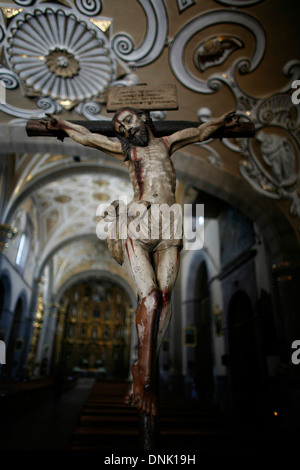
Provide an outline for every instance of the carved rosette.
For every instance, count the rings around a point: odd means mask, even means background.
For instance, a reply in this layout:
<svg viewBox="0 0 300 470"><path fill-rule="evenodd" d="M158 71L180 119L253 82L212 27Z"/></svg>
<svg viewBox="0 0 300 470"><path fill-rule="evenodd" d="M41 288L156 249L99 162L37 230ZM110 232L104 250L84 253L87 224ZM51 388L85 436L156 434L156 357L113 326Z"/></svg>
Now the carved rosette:
<svg viewBox="0 0 300 470"><path fill-rule="evenodd" d="M80 70L79 63L75 58L73 54L69 53L68 51L64 49L56 48L54 51L50 51L46 58L46 64L50 70L50 71L60 77L67 78L71 78L78 74L79 70Z"/></svg>
<svg viewBox="0 0 300 470"><path fill-rule="evenodd" d="M116 77L116 62L111 53L110 44L105 34L97 27L79 20L72 14L60 9L54 11L46 7L44 11L36 10L32 13L19 14L10 27L10 35L6 52L8 61L11 68L24 84L24 90L26 94L47 96L52 99L67 100L75 103L95 96L105 91L109 85Z"/></svg>

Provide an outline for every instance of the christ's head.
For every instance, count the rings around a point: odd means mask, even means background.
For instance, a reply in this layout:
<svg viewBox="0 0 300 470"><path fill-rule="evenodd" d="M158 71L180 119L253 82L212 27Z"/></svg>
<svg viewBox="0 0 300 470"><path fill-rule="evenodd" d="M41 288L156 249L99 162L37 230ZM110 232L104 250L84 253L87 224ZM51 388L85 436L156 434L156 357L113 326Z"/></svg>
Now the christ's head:
<svg viewBox="0 0 300 470"><path fill-rule="evenodd" d="M118 137L122 144L123 149L126 156L126 161L130 158L129 154L132 146L139 146L144 147L148 145L150 136L149 132L152 126L152 120L145 111L135 109L127 107L117 111L112 120L113 127Z"/></svg>

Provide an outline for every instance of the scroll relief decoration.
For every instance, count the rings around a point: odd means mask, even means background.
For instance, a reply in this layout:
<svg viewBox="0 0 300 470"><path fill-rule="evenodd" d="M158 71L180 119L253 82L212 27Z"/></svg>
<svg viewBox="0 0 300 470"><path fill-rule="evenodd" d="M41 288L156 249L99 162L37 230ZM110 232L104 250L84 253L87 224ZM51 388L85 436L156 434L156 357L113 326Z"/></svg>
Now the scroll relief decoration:
<svg viewBox="0 0 300 470"><path fill-rule="evenodd" d="M256 135L255 139L223 139L222 143L233 151L239 153L242 159L239 169L242 176L257 192L274 199L287 199L291 201L289 213L300 219L300 160L299 106L292 104L290 89L291 83L300 77L300 62L290 60L281 71L288 79L286 87L269 97L257 98L249 95L239 86L238 75L253 72L262 62L266 47L266 37L262 26L257 19L245 12L221 10L206 13L194 18L179 31L170 45L170 64L175 75L184 86L199 93L208 94L216 93L223 86L228 87L235 98L237 112L244 121L250 120L255 123ZM222 23L235 24L245 28L252 33L255 43L254 51L251 58L241 57L233 61L229 68L224 68L228 58L234 51L243 49L245 45L241 39L235 36L223 35L208 36L194 48L193 61L195 67L192 72L186 62L186 50L190 40L198 33L213 25ZM195 144L209 151L208 162L215 166L223 166L222 158L206 144ZM198 111L198 117L202 122L213 119L210 109L201 107ZM224 64L223 72L213 73L214 67ZM209 69L212 73L206 81L202 77L202 73ZM221 2L234 6L236 1ZM244 6L258 2L244 2ZM195 74L196 68L199 73Z"/></svg>
<svg viewBox="0 0 300 470"><path fill-rule="evenodd" d="M294 105L291 99L290 85L300 74L300 62L290 61L283 69L283 74L289 78L286 87L270 96L265 98L257 98L249 95L241 89L236 80L236 63L222 75L221 81L230 88L236 99L236 108L241 120L245 121L250 120L255 123L256 134L254 139L223 139L222 143L228 148L235 152L239 153L242 159L239 169L242 176L257 192L274 199L286 199L291 201L290 208L290 214L300 219L300 134L299 130L300 118L300 111L299 106ZM206 120L211 119L211 111L206 108L200 108L198 115L200 120Z"/></svg>
<svg viewBox="0 0 300 470"><path fill-rule="evenodd" d="M63 109L72 109L88 118L105 119L98 114L101 110L101 104L105 103L105 94L110 86L136 84L137 78L125 64L116 57L112 49L111 36L112 19L99 16L102 6L99 0L89 2L82 0L75 0L77 11L71 3L69 7L64 6L70 2L64 1L64 5L47 5L42 1L16 0L17 8L0 5L0 43L4 58L0 67L0 79L8 89L20 88L23 96L35 98L38 111L18 108L8 104L1 104L0 109L8 114L25 119L44 116L45 112L57 113ZM118 78L122 70L122 81Z"/></svg>
<svg viewBox="0 0 300 470"><path fill-rule="evenodd" d="M243 160L239 167L242 175L254 189L266 196L276 199L284 198L290 200L290 213L300 219L300 135L299 131L300 117L299 106L293 105L290 93L282 91L263 100L258 100L252 110L251 115L256 121L256 138L251 142L246 140L240 143L240 150ZM300 61L297 70L300 74Z"/></svg>
<svg viewBox="0 0 300 470"><path fill-rule="evenodd" d="M108 88L117 85L130 86L138 83L136 70L153 62L160 56L164 48L168 48L170 68L177 80L188 89L201 94L214 94L224 86L230 89L236 99L236 109L242 120L250 119L255 122L257 136L253 139L223 140L223 144L241 155L242 161L240 168L241 175L257 191L273 199L287 198L291 200L290 210L293 215L300 218L299 184L299 110L290 100L290 84L300 76L300 64L292 60L282 70L288 81L287 86L270 97L260 98L249 96L239 85L238 76L254 72L263 60L266 48L266 35L259 20L245 11L246 6L254 5L264 0L216 0L223 8L209 11L192 17L172 38L168 37L168 16L164 0L135 0L146 16L146 29L143 41L138 46L127 32L112 33L113 19L100 16L102 5L101 0L62 0L52 4L39 0L15 0L12 8L0 4L0 46L3 50L4 61L0 67L0 78L8 89L20 88L24 96L35 97L38 110L20 109L7 104L0 104L0 109L6 113L21 119L44 116L45 112L59 113L63 108L72 110L88 119L108 119L100 113ZM235 25L250 32L254 43L250 57L242 55L246 45L240 37L222 33L222 25ZM222 158L206 144L199 144L211 153L208 159L211 165L222 166ZM199 32L202 37L189 58L193 62L186 63L188 47ZM198 7L192 2L177 2L179 12ZM201 121L211 119L210 110L199 109L198 116ZM217 27L221 34L204 35L206 28ZM153 119L164 119L165 115L162 109ZM122 77L118 76L119 68L123 70Z"/></svg>

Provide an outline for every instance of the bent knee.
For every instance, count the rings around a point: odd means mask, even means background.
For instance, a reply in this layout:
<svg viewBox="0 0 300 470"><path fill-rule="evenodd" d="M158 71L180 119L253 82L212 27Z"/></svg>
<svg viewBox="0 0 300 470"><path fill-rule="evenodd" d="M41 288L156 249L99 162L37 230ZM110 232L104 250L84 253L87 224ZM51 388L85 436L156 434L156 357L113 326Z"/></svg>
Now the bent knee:
<svg viewBox="0 0 300 470"><path fill-rule="evenodd" d="M163 305L166 305L169 300L170 300L171 294L169 288L166 288L162 290L161 294Z"/></svg>
<svg viewBox="0 0 300 470"><path fill-rule="evenodd" d="M161 299L161 294L160 290L156 287L154 287L142 298L140 303L144 303L147 309L156 310L160 303Z"/></svg>

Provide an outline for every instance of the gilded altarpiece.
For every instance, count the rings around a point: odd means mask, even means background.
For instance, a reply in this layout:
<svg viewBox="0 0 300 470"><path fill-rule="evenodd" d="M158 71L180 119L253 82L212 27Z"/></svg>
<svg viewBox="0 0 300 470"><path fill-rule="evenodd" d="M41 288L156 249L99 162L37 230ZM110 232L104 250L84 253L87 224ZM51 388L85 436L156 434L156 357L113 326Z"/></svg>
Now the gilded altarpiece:
<svg viewBox="0 0 300 470"><path fill-rule="evenodd" d="M100 363L105 370L105 376L122 378L128 376L130 349L132 316L128 295L122 288L109 282L91 281L70 287L63 298L66 308L62 310L58 320L55 353L55 362L63 361L69 373L80 368L88 375L94 375Z"/></svg>

